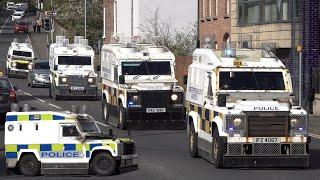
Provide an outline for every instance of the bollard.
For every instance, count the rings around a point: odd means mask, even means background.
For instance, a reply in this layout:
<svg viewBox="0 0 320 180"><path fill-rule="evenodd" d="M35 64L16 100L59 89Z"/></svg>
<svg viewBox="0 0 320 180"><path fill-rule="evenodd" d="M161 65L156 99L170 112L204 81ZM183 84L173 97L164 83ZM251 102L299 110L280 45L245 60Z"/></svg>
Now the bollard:
<svg viewBox="0 0 320 180"><path fill-rule="evenodd" d="M31 109L29 104L24 104L23 107L23 112L27 112L31 110Z"/></svg>
<svg viewBox="0 0 320 180"><path fill-rule="evenodd" d="M76 114L78 113L78 106L76 105L71 105L71 107L70 112Z"/></svg>

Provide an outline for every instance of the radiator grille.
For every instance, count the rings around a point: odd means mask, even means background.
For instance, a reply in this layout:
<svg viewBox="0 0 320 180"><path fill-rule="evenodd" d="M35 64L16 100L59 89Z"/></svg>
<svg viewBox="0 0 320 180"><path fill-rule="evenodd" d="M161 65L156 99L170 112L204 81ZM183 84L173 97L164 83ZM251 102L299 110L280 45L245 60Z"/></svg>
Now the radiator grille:
<svg viewBox="0 0 320 180"><path fill-rule="evenodd" d="M164 108L169 107L170 103L170 95L171 95L170 91L143 91L145 92L141 92L142 102L141 102L143 107L148 108Z"/></svg>
<svg viewBox="0 0 320 180"><path fill-rule="evenodd" d="M22 69L27 70L28 68L28 64L22 63L17 63L16 65L16 69Z"/></svg>
<svg viewBox="0 0 320 180"><path fill-rule="evenodd" d="M245 113L247 114L248 124L248 136L251 137L284 137L289 136L289 114L286 112L254 112L250 113Z"/></svg>

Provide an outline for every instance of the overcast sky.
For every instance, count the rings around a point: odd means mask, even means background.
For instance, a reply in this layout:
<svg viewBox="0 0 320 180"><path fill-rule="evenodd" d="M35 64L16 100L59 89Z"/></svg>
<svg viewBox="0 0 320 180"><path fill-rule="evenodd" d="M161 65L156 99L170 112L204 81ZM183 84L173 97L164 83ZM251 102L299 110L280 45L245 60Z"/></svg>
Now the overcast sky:
<svg viewBox="0 0 320 180"><path fill-rule="evenodd" d="M188 24L196 22L197 8L197 0L138 0L143 2L144 9L148 9L153 10L159 7L160 12L160 16L165 19L168 18L172 18L177 28L179 28L187 26Z"/></svg>

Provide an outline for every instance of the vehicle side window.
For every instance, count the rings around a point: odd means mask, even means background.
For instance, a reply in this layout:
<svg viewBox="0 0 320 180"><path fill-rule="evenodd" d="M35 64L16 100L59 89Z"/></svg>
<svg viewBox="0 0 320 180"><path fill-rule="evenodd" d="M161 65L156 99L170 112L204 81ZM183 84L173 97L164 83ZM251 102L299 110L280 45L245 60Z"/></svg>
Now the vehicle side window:
<svg viewBox="0 0 320 180"><path fill-rule="evenodd" d="M212 87L212 78L211 74L209 75L208 76L208 86L207 95L208 97L212 97L213 96Z"/></svg>
<svg viewBox="0 0 320 180"><path fill-rule="evenodd" d="M75 137L79 136L79 134L76 128L76 126L72 125L70 126L63 126L62 129L62 136L65 137Z"/></svg>

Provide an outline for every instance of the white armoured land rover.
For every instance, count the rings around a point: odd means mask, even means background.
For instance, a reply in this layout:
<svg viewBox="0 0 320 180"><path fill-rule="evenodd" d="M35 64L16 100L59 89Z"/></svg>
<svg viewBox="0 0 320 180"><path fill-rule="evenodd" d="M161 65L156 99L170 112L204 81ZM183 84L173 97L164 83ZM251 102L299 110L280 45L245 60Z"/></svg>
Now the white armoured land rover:
<svg viewBox="0 0 320 180"><path fill-rule="evenodd" d="M88 40L80 36L76 36L74 44L69 44L69 40L62 36L56 36L56 43L50 45L49 59L50 73L50 81L51 85L49 89L50 95L52 97L55 99L59 99L61 97L89 97L95 99L97 98L97 75L94 71L94 52L92 48L88 44Z"/></svg>
<svg viewBox="0 0 320 180"><path fill-rule="evenodd" d="M27 76L28 73L30 69L31 69L35 59L34 52L30 43L20 43L15 40L14 40L8 50L6 65L6 72L8 76L16 75L20 75Z"/></svg>
<svg viewBox="0 0 320 180"><path fill-rule="evenodd" d="M109 44L102 47L101 60L102 94L103 117L107 123L109 116L118 117L119 121L118 124L120 128L125 129L128 124L139 125L145 125L149 127L156 127L163 126L170 128L185 127L184 92L183 88L177 85L174 68L175 64L175 57L171 51L166 47L149 44Z"/></svg>
<svg viewBox="0 0 320 180"><path fill-rule="evenodd" d="M214 163L217 168L224 167L278 167L282 166L289 167L309 167L309 147L310 139L308 135L308 113L302 108L292 104L293 94L291 78L288 70L280 60L269 51L246 49L236 49L226 48L221 51L206 49L196 49L193 55L193 61L189 68L187 93L186 98L187 103L188 139L189 150L192 157L200 156Z"/></svg>

